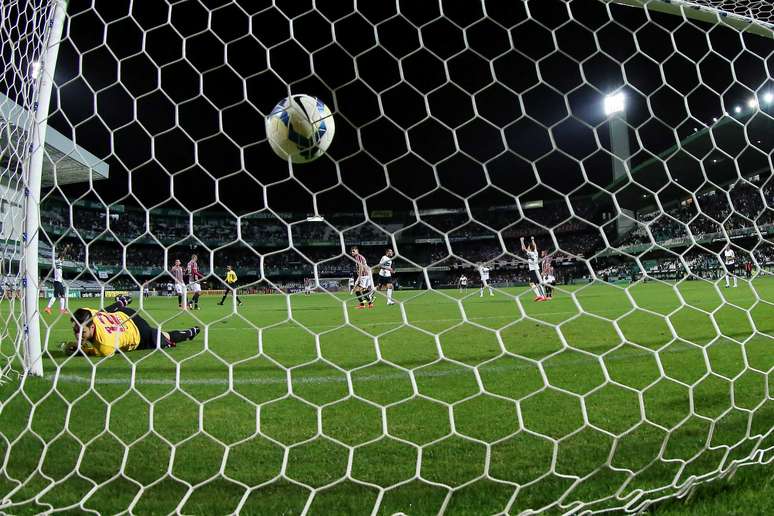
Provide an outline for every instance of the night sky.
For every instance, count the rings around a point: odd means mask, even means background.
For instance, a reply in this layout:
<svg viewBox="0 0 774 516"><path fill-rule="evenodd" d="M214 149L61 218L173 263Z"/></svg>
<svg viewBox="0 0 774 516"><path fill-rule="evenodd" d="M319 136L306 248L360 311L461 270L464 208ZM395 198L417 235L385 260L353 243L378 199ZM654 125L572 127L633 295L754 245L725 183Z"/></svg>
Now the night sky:
<svg viewBox="0 0 774 516"><path fill-rule="evenodd" d="M419 202L425 208L463 205L457 196L468 197L472 205L484 206L510 198L487 185L487 181L524 201L598 192L611 181L608 128L602 108L603 95L620 90L626 93L633 166L648 160L739 105L772 89L772 40L657 13L594 1L434 1L359 2L356 11L351 0L295 1L186 1L170 5L159 0L98 2L71 0L56 72L51 125L110 163L111 179L94 185L105 203L119 201L131 205L218 209L216 201L240 215L266 207L312 213L314 192L320 214L363 210L363 196L368 210L413 208L412 201L442 186ZM264 133L263 117L289 92L316 95L328 103L336 116L336 135L327 155L313 163L291 168L271 152ZM62 189L69 201L87 193L87 184ZM751 150L766 157L771 147Z"/></svg>

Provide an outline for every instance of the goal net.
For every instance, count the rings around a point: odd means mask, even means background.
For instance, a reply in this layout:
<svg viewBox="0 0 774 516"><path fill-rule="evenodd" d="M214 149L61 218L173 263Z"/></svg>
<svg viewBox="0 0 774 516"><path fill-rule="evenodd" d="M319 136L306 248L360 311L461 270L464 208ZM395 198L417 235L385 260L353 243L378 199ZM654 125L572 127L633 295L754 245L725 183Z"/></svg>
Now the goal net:
<svg viewBox="0 0 774 516"><path fill-rule="evenodd" d="M774 143L774 10L769 2L750 0L395 1L391 2L206 0L169 1L5 0L0 4L0 266L0 510L13 514L79 510L103 513L483 513L641 511L664 499L686 496L699 484L729 477L741 466L771 464L774 454L774 408L770 384L774 363L774 191L771 178ZM336 130L326 153L306 165L278 158L265 136L264 120L284 97L307 94L332 110Z"/></svg>

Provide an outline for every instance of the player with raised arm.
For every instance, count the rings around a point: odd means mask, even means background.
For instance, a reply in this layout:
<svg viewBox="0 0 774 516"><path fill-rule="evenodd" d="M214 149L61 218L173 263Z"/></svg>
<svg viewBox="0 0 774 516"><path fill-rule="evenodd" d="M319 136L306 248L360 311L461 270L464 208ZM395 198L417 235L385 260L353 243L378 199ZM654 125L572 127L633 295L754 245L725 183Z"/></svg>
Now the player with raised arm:
<svg viewBox="0 0 774 516"><path fill-rule="evenodd" d="M489 284L489 279L490 269L487 265L482 263L478 267L478 271L480 278L481 284L479 297L483 297L485 288L488 288L490 296L494 296L493 288Z"/></svg>
<svg viewBox="0 0 774 516"><path fill-rule="evenodd" d="M54 261L53 294L44 310L46 314L51 314L51 308L56 300L59 299L60 309L61 314L67 313L66 301L67 296L63 278L63 266L69 246L66 246Z"/></svg>
<svg viewBox="0 0 774 516"><path fill-rule="evenodd" d="M733 287L736 288L737 287L736 260L735 253L730 244L728 244L724 251L725 275L725 287L728 288L730 287L729 275L733 277Z"/></svg>
<svg viewBox="0 0 774 516"><path fill-rule="evenodd" d="M193 294L190 304L192 310L200 310L198 302L201 291L201 287L199 280L205 276L199 272L198 263L198 258L196 254L192 254L191 258L187 265L188 283L189 289Z"/></svg>
<svg viewBox="0 0 774 516"><path fill-rule="evenodd" d="M238 279L236 274L231 265L227 265L226 268L227 270L225 280L227 284L227 288L224 293L222 298L218 305L223 305L228 294L231 293L236 299L238 305L242 305L242 302L237 294L236 285Z"/></svg>
<svg viewBox="0 0 774 516"><path fill-rule="evenodd" d="M111 356L119 352L125 352L143 349L156 349L158 330L153 328L132 309L127 307L131 302L130 296L119 296L114 303L102 310L83 308L76 309L71 318L72 328L78 342L71 342L64 345L63 350L68 355L75 354L79 351L85 355L104 357ZM164 348L175 347L177 343L195 338L200 332L200 328L195 326L184 330L178 330L167 332L161 332L159 347Z"/></svg>
<svg viewBox="0 0 774 516"><path fill-rule="evenodd" d="M187 291L184 279L184 271L181 265L181 261L176 258L174 265L170 271L174 281L175 292L176 292L178 299L178 305L180 309L187 310Z"/></svg>
<svg viewBox="0 0 774 516"><path fill-rule="evenodd" d="M365 308L367 303L368 308L373 308L373 300L374 288L371 269L370 269L364 256L359 253L358 247L353 246L350 252L355 261L357 279L355 283L354 293L357 297L359 303L356 309L361 309Z"/></svg>
<svg viewBox="0 0 774 516"><path fill-rule="evenodd" d="M524 241L524 237L521 237L520 240L522 251L526 253L528 263L530 287L535 294L534 301L545 301L546 299L544 292L543 292L539 269L539 261L537 247L534 237L531 237L530 245L526 246Z"/></svg>
<svg viewBox="0 0 774 516"><path fill-rule="evenodd" d="M378 265L379 270L378 275L379 288L386 288L387 296L387 305L394 305L395 303L392 298L393 292L393 276L394 272L393 263L393 258L394 254L392 248L387 248Z"/></svg>
<svg viewBox="0 0 774 516"><path fill-rule="evenodd" d="M462 274L459 279L458 282L460 292L461 292L467 289L467 284L468 280L466 276L467 275Z"/></svg>

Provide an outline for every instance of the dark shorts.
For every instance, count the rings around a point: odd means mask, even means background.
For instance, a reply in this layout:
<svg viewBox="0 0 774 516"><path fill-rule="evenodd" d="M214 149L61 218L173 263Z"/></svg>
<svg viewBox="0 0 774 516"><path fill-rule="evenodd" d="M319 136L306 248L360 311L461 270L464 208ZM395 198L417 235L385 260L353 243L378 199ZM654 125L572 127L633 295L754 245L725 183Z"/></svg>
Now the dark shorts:
<svg viewBox="0 0 774 516"><path fill-rule="evenodd" d="M106 308L106 311L111 312L121 312L129 316L137 328L140 336L140 342L136 349L156 349L156 340L157 330L153 328L131 308L112 305Z"/></svg>
<svg viewBox="0 0 774 516"><path fill-rule="evenodd" d="M382 286L385 285L392 284L393 280L391 276L384 276L378 275L378 285Z"/></svg>
<svg viewBox="0 0 774 516"><path fill-rule="evenodd" d="M532 270L530 270L529 273L530 282L535 284L539 284L541 283L541 279L538 273L538 271Z"/></svg>
<svg viewBox="0 0 774 516"><path fill-rule="evenodd" d="M66 296L66 293L65 288L63 283L55 280L54 285L54 297L60 298Z"/></svg>

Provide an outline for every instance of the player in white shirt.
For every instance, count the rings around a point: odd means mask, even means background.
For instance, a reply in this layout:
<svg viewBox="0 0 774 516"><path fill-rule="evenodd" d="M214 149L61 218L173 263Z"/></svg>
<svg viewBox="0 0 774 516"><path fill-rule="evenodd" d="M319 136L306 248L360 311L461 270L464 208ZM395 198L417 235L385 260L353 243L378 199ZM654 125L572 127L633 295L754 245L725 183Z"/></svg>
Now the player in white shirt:
<svg viewBox="0 0 774 516"><path fill-rule="evenodd" d="M459 285L459 290L462 291L467 289L467 284L468 280L466 276L464 275L465 274L461 275L458 281Z"/></svg>
<svg viewBox="0 0 774 516"><path fill-rule="evenodd" d="M478 271L480 276L481 284L479 297L483 297L485 288L488 288L490 296L494 296L493 288L489 284L489 275L490 271L489 267L485 264L480 264L478 267Z"/></svg>
<svg viewBox="0 0 774 516"><path fill-rule="evenodd" d="M64 249L54 261L53 294L44 310L46 314L51 314L51 308L56 300L59 299L60 311L62 314L67 313L66 304L66 291L63 279L63 265L65 254L69 248L65 247Z"/></svg>
<svg viewBox="0 0 774 516"><path fill-rule="evenodd" d="M733 250L729 244L724 251L724 260L726 272L725 275L725 284L726 288L730 287L729 275L733 277L733 287L736 288L737 286L736 263L735 254Z"/></svg>
<svg viewBox="0 0 774 516"><path fill-rule="evenodd" d="M3 280L3 297L7 299L11 299L18 298L17 285L16 277L11 274L7 274Z"/></svg>
<svg viewBox="0 0 774 516"><path fill-rule="evenodd" d="M520 239L522 251L526 252L528 265L530 286L535 295L534 301L545 301L546 297L544 292L540 275L540 262L536 243L534 237L532 237L529 245L525 246L524 238L522 236Z"/></svg>
<svg viewBox="0 0 774 516"><path fill-rule="evenodd" d="M393 258L394 254L392 248L387 248L378 265L379 270L378 275L378 283L379 289L386 288L387 296L387 305L394 305L395 303L392 298L393 292L393 276L394 272L393 263Z"/></svg>

